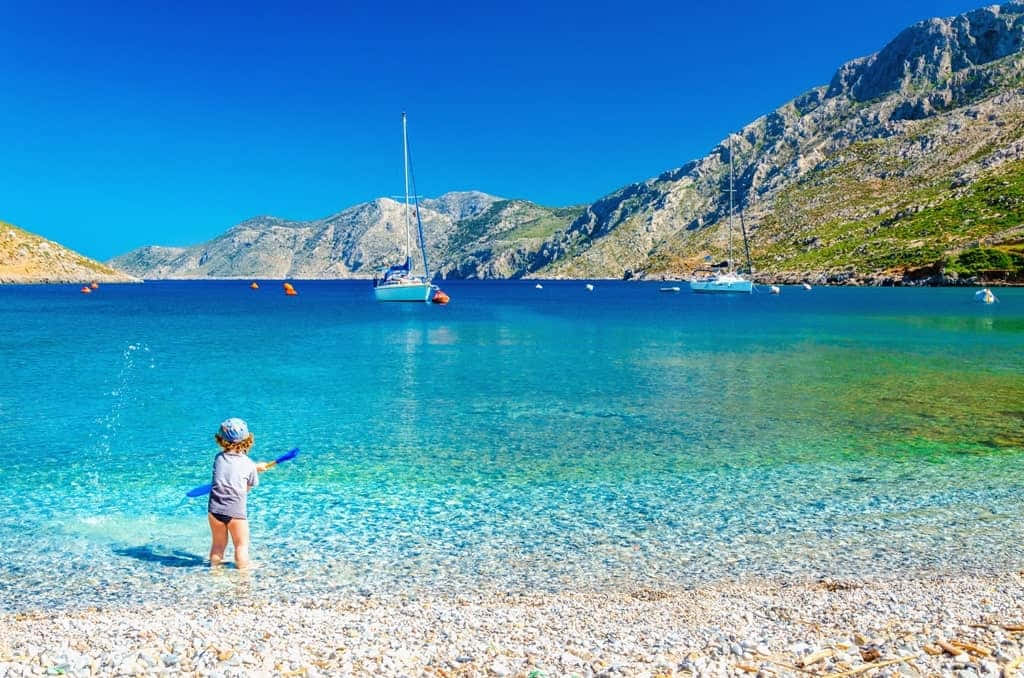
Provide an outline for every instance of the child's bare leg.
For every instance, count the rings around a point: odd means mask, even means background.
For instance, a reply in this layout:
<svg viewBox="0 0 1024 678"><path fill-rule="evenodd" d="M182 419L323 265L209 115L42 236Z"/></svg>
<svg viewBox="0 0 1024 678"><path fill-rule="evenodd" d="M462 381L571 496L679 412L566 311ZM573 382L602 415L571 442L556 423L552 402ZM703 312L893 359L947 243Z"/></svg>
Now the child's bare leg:
<svg viewBox="0 0 1024 678"><path fill-rule="evenodd" d="M230 533L234 549L235 562L238 569L244 569L248 567L250 563L249 556L249 528L248 521L244 519L232 519L228 525L227 528Z"/></svg>
<svg viewBox="0 0 1024 678"><path fill-rule="evenodd" d="M210 553L209 557L211 566L216 566L222 563L225 550L227 545L228 535L228 526L216 519L212 514L208 514L208 521L210 526L212 539Z"/></svg>

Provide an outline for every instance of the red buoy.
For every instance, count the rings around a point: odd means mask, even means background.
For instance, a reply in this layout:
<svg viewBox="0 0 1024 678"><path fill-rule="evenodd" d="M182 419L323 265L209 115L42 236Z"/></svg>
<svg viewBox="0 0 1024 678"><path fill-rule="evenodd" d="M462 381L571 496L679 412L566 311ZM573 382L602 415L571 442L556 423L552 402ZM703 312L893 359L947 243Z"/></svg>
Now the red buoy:
<svg viewBox="0 0 1024 678"><path fill-rule="evenodd" d="M434 294L432 298L433 303L442 305L447 304L450 300L449 296L441 290L437 289Z"/></svg>
<svg viewBox="0 0 1024 678"><path fill-rule="evenodd" d="M90 294L92 293L92 289L88 286L84 286L80 289L80 293L85 294Z"/></svg>

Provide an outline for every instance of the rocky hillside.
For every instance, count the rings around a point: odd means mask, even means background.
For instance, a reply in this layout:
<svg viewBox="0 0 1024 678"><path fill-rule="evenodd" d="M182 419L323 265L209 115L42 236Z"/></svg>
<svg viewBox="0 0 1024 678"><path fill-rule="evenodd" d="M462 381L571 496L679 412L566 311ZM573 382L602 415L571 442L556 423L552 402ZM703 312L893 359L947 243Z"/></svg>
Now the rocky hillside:
<svg viewBox="0 0 1024 678"><path fill-rule="evenodd" d="M5 222L0 222L0 283L85 283L93 281L102 282L139 282L134 278L72 251L54 242L28 232Z"/></svg>
<svg viewBox="0 0 1024 678"><path fill-rule="evenodd" d="M402 260L406 243L405 206L386 197L346 209L325 219L310 221L291 221L274 217L259 217L242 222L211 241L187 248L150 246L135 250L110 261L111 265L144 278L247 277L294 278L333 278L370 277L382 268ZM553 209L520 200L508 200L478 192L453 192L436 199L422 200L420 209L431 268L443 277L507 277L519 274L530 257L560 229L565 229L583 208Z"/></svg>
<svg viewBox="0 0 1024 678"><path fill-rule="evenodd" d="M928 277L949 282L958 276L1014 277L1024 271L1024 3L982 8L954 18L926 20L907 29L877 53L840 66L830 84L812 89L733 134L737 204L742 207L756 269L764 279L886 282ZM706 256L725 258L727 236L729 141L724 139L709 155L647 181L630 185L594 203L564 231L543 246L526 266L536 276L687 276Z"/></svg>

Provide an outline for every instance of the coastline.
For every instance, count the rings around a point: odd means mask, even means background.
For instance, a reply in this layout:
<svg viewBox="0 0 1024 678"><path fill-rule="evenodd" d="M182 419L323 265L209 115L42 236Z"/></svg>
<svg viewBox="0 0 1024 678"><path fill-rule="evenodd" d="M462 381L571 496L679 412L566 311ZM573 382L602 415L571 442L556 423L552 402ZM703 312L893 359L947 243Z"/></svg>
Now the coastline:
<svg viewBox="0 0 1024 678"><path fill-rule="evenodd" d="M1008 281L987 281L974 279L916 278L902 278L890 276L848 276L819 273L780 273L776 274L759 274L754 277L755 284L797 286L805 283L823 287L924 287L1003 288L1024 287L1024 282ZM106 279L99 277L84 279L34 278L30 279L0 277L0 286L12 286L86 284L94 280L103 284L142 284L148 282L229 282L236 281L281 282L285 281L308 282L372 282L373 277L317 278L281 278L254 276L238 277L221 277L206 276L160 278ZM666 275L662 276L606 277L588 277L584 278L523 276L519 278L436 278L435 284L471 282L509 282L513 281L534 282L625 282L657 284L662 283L687 283L690 279L685 277Z"/></svg>
<svg viewBox="0 0 1024 678"><path fill-rule="evenodd" d="M128 285L143 284L145 280L127 276L123 278L97 275L85 277L65 277L9 276L0 276L0 285L14 286L69 285L87 284L95 282L105 285Z"/></svg>
<svg viewBox="0 0 1024 678"><path fill-rule="evenodd" d="M961 278L939 274L917 277L908 277L898 273L881 273L862 275L846 272L832 272L807 271L799 272L756 273L753 278L756 285L783 285L794 286L806 283L816 286L837 287L973 287L1017 287L1024 286L1024 282L1005 280L986 280L975 277ZM658 276L632 278L646 282L688 282L688 277Z"/></svg>
<svg viewBox="0 0 1024 678"><path fill-rule="evenodd" d="M1011 675L1024 660L1024 578L1019 572L996 576L941 576L878 581L746 582L667 590L637 589L598 593L568 592L515 595L494 591L458 595L400 594L258 600L246 597L243 583L233 571L237 587L211 606L196 600L174 606L100 610L15 612L0 615L0 675L15 676L38 674L97 675L167 673L197 673L201 675L386 675L491 676L778 675Z"/></svg>

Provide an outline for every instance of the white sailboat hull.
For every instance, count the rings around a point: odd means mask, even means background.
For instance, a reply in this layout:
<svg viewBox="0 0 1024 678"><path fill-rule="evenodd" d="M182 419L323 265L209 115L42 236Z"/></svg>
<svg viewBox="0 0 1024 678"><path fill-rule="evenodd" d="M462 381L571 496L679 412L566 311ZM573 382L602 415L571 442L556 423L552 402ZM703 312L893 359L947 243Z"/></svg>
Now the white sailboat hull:
<svg viewBox="0 0 1024 678"><path fill-rule="evenodd" d="M401 282L381 284L374 288L375 300L382 302L414 302L425 303L431 300L433 287L431 283L411 281L407 282Z"/></svg>
<svg viewBox="0 0 1024 678"><path fill-rule="evenodd" d="M737 277L728 279L716 277L707 279L697 279L690 282L691 291L698 293L727 293L748 294L752 292L754 282Z"/></svg>

